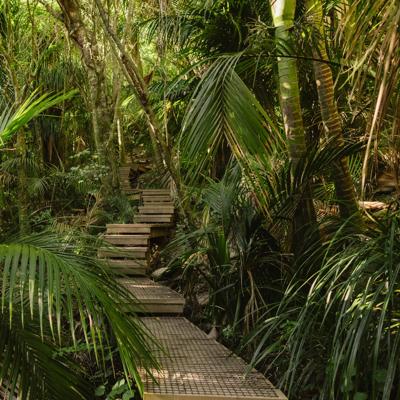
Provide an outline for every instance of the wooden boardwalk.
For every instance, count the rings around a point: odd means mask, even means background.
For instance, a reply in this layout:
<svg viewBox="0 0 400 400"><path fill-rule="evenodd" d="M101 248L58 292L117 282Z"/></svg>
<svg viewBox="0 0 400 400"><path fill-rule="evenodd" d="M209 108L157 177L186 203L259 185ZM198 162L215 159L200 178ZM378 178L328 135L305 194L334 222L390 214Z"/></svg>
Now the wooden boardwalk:
<svg viewBox="0 0 400 400"><path fill-rule="evenodd" d="M118 273L122 275L120 281L141 304L139 308L135 305L120 305L128 310L146 314L142 319L147 328L157 339L166 351L162 352L158 348L153 349L161 365L161 371L151 371L157 379L157 384L143 370L141 373L145 388L144 400L211 400L215 399L234 400L282 400L287 398L278 390L261 374L254 370L249 371L245 362L216 341L209 338L205 333L181 316L184 306L184 298L174 291L153 281L145 276L147 268L151 241L156 238L168 235L174 220L174 206L169 190L141 190L138 195L142 202L133 224L109 224L103 239L111 245L99 249L98 256L103 259ZM126 177L128 173L126 167L122 173ZM123 190L127 187L125 178ZM130 188L127 193L132 194Z"/></svg>
<svg viewBox="0 0 400 400"><path fill-rule="evenodd" d="M181 295L167 287L159 284L145 277L137 277L135 278L125 278L119 279L120 283L130 291L133 295L136 298L140 301L144 312L152 314L182 314L185 302L184 298Z"/></svg>
<svg viewBox="0 0 400 400"><path fill-rule="evenodd" d="M242 399L263 400L282 400L287 398L260 373L254 370L247 373L247 366L245 362L216 341L208 338L206 334L183 317L144 317L143 322L166 350L166 354L154 349L163 368L159 371L152 371L157 380L156 384L144 371L142 375L145 389L144 400L170 400L174 399L191 400L211 400L215 399L236 400Z"/></svg>

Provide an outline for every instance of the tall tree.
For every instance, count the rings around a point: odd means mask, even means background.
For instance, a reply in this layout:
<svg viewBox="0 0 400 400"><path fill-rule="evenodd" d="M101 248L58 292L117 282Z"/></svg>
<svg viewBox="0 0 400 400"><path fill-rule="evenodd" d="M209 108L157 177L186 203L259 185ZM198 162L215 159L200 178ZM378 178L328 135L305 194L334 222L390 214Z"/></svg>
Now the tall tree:
<svg viewBox="0 0 400 400"><path fill-rule="evenodd" d="M102 164L109 164L112 174L112 180L114 186L118 185L117 167L116 169L117 157L116 152L114 148L108 148L106 156L106 143L113 143L113 140L109 140L113 135L113 118L116 114L114 109L118 106L115 101L118 97L112 96L107 80L107 64L110 60L106 56L104 46L99 41L99 32L97 32L94 10L92 7L92 20L90 25L87 20L90 9L90 3L84 14L82 5L80 0L56 0L61 9L62 13L60 14L45 1L40 1L51 15L61 21L67 30L69 36L76 45L82 56L83 63L86 69L88 89L87 102L91 114L93 137L97 153Z"/></svg>
<svg viewBox="0 0 400 400"><path fill-rule="evenodd" d="M297 64L297 60L294 56L293 35L294 22L296 6L296 0L270 0L271 11L275 30L275 40L278 51L278 60L277 58L280 101L284 124L285 133L288 141L289 151L289 156L292 162L294 174L302 159L303 161L306 156L307 147L306 149L305 131L303 122L301 106ZM307 186L304 191L303 197L296 212L294 224L295 233L296 237L294 246L302 248L299 239L303 236L305 227L312 226L316 219L314 206L310 195L311 191Z"/></svg>
<svg viewBox="0 0 400 400"><path fill-rule="evenodd" d="M307 0L306 3L309 18L314 35L313 48L313 65L323 125L327 136L328 140L334 140L336 145L341 148L344 144L344 140L341 123L341 120L335 100L334 85L333 77L325 42L325 34L322 0ZM359 214L356 196L351 176L349 170L348 159L344 158L333 166L333 177L335 184L336 194L342 217L348 218Z"/></svg>
<svg viewBox="0 0 400 400"><path fill-rule="evenodd" d="M270 0L272 16L275 29L275 35L276 45L280 54L278 57L278 72L280 99L286 135L289 143L289 153L295 167L301 158L303 158L306 152L306 143L300 101L300 94L298 78L297 62L295 57L291 54L294 50L293 45L292 30L294 26L294 21L296 5L296 0Z"/></svg>
<svg viewBox="0 0 400 400"><path fill-rule="evenodd" d="M149 133L152 143L157 165L168 173L172 180L175 186L182 213L186 221L190 218L183 205L183 196L179 174L173 160L171 149L164 138L162 125L157 116L152 106L148 89L148 84L144 78L141 63L140 53L136 52L133 57L129 53L125 44L118 36L115 30L110 24L105 8L100 0L95 0L95 2L107 36L115 55L127 80L134 90L137 99L145 115Z"/></svg>
<svg viewBox="0 0 400 400"><path fill-rule="evenodd" d="M78 0L57 0L63 14L63 21L70 36L77 45L82 55L83 60L87 70L89 93L91 101L92 112L93 134L97 150L103 157L102 137L105 131L109 130L110 122L110 116L107 112L106 85L105 67L100 54L95 32L90 32L84 22L80 6Z"/></svg>

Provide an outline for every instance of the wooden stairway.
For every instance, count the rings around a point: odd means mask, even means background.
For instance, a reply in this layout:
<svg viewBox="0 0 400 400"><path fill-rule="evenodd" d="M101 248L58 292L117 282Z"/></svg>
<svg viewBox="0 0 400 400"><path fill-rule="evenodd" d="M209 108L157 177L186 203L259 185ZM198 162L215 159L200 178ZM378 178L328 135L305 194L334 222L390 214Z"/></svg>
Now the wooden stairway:
<svg viewBox="0 0 400 400"><path fill-rule="evenodd" d="M121 275L120 281L136 298L141 305L125 304L121 307L147 315L141 319L149 330L158 340L167 352L162 352L157 348L153 348L163 369L151 372L157 379L157 383L142 369L141 374L144 384L144 400L212 400L216 399L233 400L282 400L287 398L278 390L261 374L254 370L247 373L247 366L243 360L236 356L215 340L208 338L206 334L182 317L184 305L184 298L176 292L151 280L145 276L148 264L151 241L155 238L168 235L169 231L173 226L174 216L174 206L169 190L162 189L141 190L140 197L142 204L139 208L133 224L108 224L103 239L115 247L106 247L99 249L98 256L105 259L111 268Z"/></svg>
<svg viewBox="0 0 400 400"><path fill-rule="evenodd" d="M108 224L103 239L113 246L100 248L98 252L98 257L106 260L107 264L117 273L125 276L119 280L140 302L142 306L141 310L134 310L154 314L183 314L184 300L182 296L167 287L162 286L146 277L146 272L148 268L151 239L167 235L172 226L174 211L173 203L169 191L163 190L141 190L142 206L139 206L139 211L135 218L133 224Z"/></svg>

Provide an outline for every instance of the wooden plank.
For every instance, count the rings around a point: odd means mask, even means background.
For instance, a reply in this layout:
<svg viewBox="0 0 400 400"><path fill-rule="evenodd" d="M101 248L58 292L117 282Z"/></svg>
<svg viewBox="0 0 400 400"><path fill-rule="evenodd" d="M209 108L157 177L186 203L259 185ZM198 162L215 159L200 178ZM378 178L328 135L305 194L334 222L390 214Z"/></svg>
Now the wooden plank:
<svg viewBox="0 0 400 400"><path fill-rule="evenodd" d="M121 259L123 260L117 259L108 259L104 261L108 264L108 265L115 273L124 275L133 276L141 276L145 275L148 266L146 260L142 259L135 259L131 260Z"/></svg>
<svg viewBox="0 0 400 400"><path fill-rule="evenodd" d="M173 219L173 215L164 215L156 214L152 215L146 214L142 214L144 215L138 215L134 216L134 221L136 222L149 223L171 223Z"/></svg>
<svg viewBox="0 0 400 400"><path fill-rule="evenodd" d="M158 349L154 346L153 352L161 364L161 369L151 371L158 382L154 382L148 373L142 369L140 373L144 384L144 400L214 400L218 399L229 400L287 400L283 393L277 389L260 373L253 369L248 372L248 367L242 359L234 355L222 345L209 337L183 317L143 317L142 321L160 344L165 351Z"/></svg>
<svg viewBox="0 0 400 400"><path fill-rule="evenodd" d="M175 206L174 202L170 201L145 201L147 202L143 202L144 206L153 207L159 207L157 206L164 207L175 207Z"/></svg>
<svg viewBox="0 0 400 400"><path fill-rule="evenodd" d="M153 227L149 224L106 224L107 234L140 234L151 233L151 228Z"/></svg>
<svg viewBox="0 0 400 400"><path fill-rule="evenodd" d="M157 199L159 198L164 200L165 199L169 199L167 200L172 201L172 197L168 194L152 194L154 195L144 194L142 192L142 196L145 201L147 199L152 200Z"/></svg>
<svg viewBox="0 0 400 400"><path fill-rule="evenodd" d="M169 229L173 227L173 223L139 223L137 224L111 224L107 225L107 234L116 234L120 235L127 234L137 234L135 233L144 234L149 233L152 238L164 236L168 234Z"/></svg>
<svg viewBox="0 0 400 400"><path fill-rule="evenodd" d="M152 203L157 202L155 203L167 202L171 202L171 200L172 200L170 196L143 196L142 194L142 199L144 203Z"/></svg>
<svg viewBox="0 0 400 400"><path fill-rule="evenodd" d="M287 400L281 391L282 395L281 397L272 397L248 396L244 397L241 395L237 396L229 395L203 395L191 394L189 393L184 395L168 394L160 394L144 392L143 400Z"/></svg>
<svg viewBox="0 0 400 400"><path fill-rule="evenodd" d="M169 288L161 285L147 278L124 278L118 280L123 286L127 288L140 303L145 313L158 314L182 314L185 301L181 295Z"/></svg>
<svg viewBox="0 0 400 400"><path fill-rule="evenodd" d="M241 395L237 396L223 395L207 395L187 394L183 395L169 394L163 394L149 393L145 392L144 395L143 400L287 400L287 397L262 397L258 396L256 397L250 396L242 397ZM282 392L282 396L284 396Z"/></svg>
<svg viewBox="0 0 400 400"><path fill-rule="evenodd" d="M98 251L98 258L135 258L142 259L146 258L147 252L148 251L147 247L121 247L117 248L100 248Z"/></svg>
<svg viewBox="0 0 400 400"><path fill-rule="evenodd" d="M144 206L139 206L138 208L140 213L143 214L173 214L174 212L174 207L169 205L165 206L159 206L161 205L154 206L146 205Z"/></svg>
<svg viewBox="0 0 400 400"><path fill-rule="evenodd" d="M114 245L131 246L147 246L149 242L150 236L150 234L144 235L135 235L129 234L117 235L113 234L115 235L104 235L103 238L106 241Z"/></svg>
<svg viewBox="0 0 400 400"><path fill-rule="evenodd" d="M155 195L166 195L171 196L171 191L168 189L142 189L143 196L144 195L150 196Z"/></svg>

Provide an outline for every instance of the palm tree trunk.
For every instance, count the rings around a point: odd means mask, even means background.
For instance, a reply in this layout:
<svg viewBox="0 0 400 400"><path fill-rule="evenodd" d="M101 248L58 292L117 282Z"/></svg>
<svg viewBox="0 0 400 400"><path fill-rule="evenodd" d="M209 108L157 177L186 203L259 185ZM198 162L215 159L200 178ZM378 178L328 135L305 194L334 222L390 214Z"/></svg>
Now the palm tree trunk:
<svg viewBox="0 0 400 400"><path fill-rule="evenodd" d="M289 142L289 151L290 157L295 167L300 159L303 158L306 152L306 145L304 129L301 110L298 77L297 60L289 55L293 47L291 31L294 24L294 18L296 6L296 0L270 0L273 20L275 28L275 39L277 47L280 51L282 57L278 57L278 65L279 85L280 99L286 135Z"/></svg>
<svg viewBox="0 0 400 400"><path fill-rule="evenodd" d="M293 165L293 172L295 173L300 160L304 159L306 155L306 141L301 109L298 76L297 62L291 53L293 50L292 29L294 25L294 19L296 7L296 0L270 0L271 9L275 31L275 36L276 46L279 50L280 55L277 60L278 66L279 88L281 108L284 122L284 127L289 145L289 155ZM294 251L299 254L301 251L302 244L307 230L313 231L316 220L316 215L311 195L311 190L308 186L304 191L303 198L298 207L294 220Z"/></svg>
<svg viewBox="0 0 400 400"><path fill-rule="evenodd" d="M315 77L317 84L317 88L322 119L328 139L333 139L338 147L342 147L344 144L341 122L334 96L334 85L331 67L328 63L329 60L325 43L325 35L323 23L323 10L321 0L307 0L306 4L309 14L309 18L315 33L315 44L313 47L313 55L314 59L313 64ZM348 158L343 158L333 166L333 177L335 185L337 199L339 203L341 215L345 218L360 216L354 188L351 176L349 171Z"/></svg>

